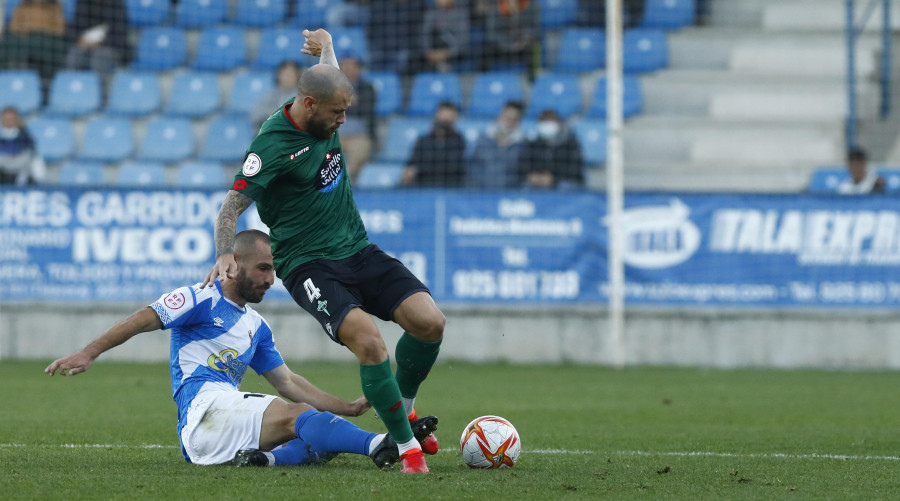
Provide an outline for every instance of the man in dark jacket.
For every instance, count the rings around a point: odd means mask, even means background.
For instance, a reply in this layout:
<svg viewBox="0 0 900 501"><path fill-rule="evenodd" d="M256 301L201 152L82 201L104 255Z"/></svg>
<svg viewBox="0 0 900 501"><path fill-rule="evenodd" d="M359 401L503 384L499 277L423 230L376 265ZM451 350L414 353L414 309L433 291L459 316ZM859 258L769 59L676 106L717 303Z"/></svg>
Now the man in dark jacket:
<svg viewBox="0 0 900 501"><path fill-rule="evenodd" d="M528 141L519 156L518 168L523 186L531 188L563 188L582 187L584 183L583 163L580 145L575 135L553 110L545 110L540 114L537 129L537 136Z"/></svg>
<svg viewBox="0 0 900 501"><path fill-rule="evenodd" d="M412 155L402 175L401 182L404 186L435 187L458 187L462 185L465 173L465 153L466 145L464 137L456 130L455 125L459 116L459 109L454 103L445 101L439 104L434 120L434 125L430 133L417 139Z"/></svg>

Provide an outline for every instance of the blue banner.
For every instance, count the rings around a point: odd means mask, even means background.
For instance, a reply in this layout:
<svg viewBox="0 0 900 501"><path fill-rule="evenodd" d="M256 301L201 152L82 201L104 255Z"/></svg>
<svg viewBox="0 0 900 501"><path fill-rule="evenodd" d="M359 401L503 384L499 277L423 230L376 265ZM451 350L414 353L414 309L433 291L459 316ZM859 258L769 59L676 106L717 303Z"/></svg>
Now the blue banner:
<svg viewBox="0 0 900 501"><path fill-rule="evenodd" d="M716 194L634 194L626 196L625 229L626 303L633 304L792 307L796 306L889 307L900 305L900 212L890 198L869 197L720 195ZM604 194L581 192L543 192L487 193L435 191L360 192L355 195L371 241L402 261L429 286L437 302L484 304L568 304L605 302L608 295L606 201ZM173 288L203 280L214 260L213 224L225 192L51 189L3 189L0 194L0 302L31 302L150 301ZM238 228L264 228L253 207L242 218ZM280 283L267 296L267 301L292 301Z"/></svg>

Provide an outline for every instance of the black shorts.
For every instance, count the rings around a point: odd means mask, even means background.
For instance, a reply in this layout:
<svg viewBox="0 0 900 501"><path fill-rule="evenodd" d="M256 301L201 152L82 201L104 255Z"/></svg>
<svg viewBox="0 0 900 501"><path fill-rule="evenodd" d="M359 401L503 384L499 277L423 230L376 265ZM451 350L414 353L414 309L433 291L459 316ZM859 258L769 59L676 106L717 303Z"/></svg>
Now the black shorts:
<svg viewBox="0 0 900 501"><path fill-rule="evenodd" d="M371 244L354 255L340 260L317 259L302 264L293 269L283 281L295 302L316 318L333 340L342 345L337 334L341 323L351 309L357 306L385 321L393 321L393 314L402 301L418 291L429 292L426 286L417 278L398 260L388 255L375 245Z"/></svg>

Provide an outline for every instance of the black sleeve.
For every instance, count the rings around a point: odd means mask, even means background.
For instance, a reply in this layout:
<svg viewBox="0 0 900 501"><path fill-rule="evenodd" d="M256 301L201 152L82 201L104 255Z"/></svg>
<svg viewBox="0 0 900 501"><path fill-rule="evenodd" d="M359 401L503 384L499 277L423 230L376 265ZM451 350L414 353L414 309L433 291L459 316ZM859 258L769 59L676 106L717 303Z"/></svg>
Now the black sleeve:
<svg viewBox="0 0 900 501"><path fill-rule="evenodd" d="M375 108L376 94L374 88L369 82L361 81L358 88L359 98L357 105L358 107L356 114L362 118L365 123L368 134L373 141L376 140L376 121Z"/></svg>

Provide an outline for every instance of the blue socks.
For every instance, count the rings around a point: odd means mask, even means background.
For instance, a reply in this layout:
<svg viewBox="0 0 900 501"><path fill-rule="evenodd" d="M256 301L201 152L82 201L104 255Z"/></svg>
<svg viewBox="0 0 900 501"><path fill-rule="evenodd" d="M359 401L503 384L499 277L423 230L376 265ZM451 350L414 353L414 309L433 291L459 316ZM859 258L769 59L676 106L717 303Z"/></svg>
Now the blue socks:
<svg viewBox="0 0 900 501"><path fill-rule="evenodd" d="M308 447L308 454L314 454L320 456L330 453L352 453L368 456L370 443L378 434L362 430L354 424L329 412L321 412L314 410L310 410L298 416L294 429L299 439L291 441L288 445L294 442L304 442Z"/></svg>

